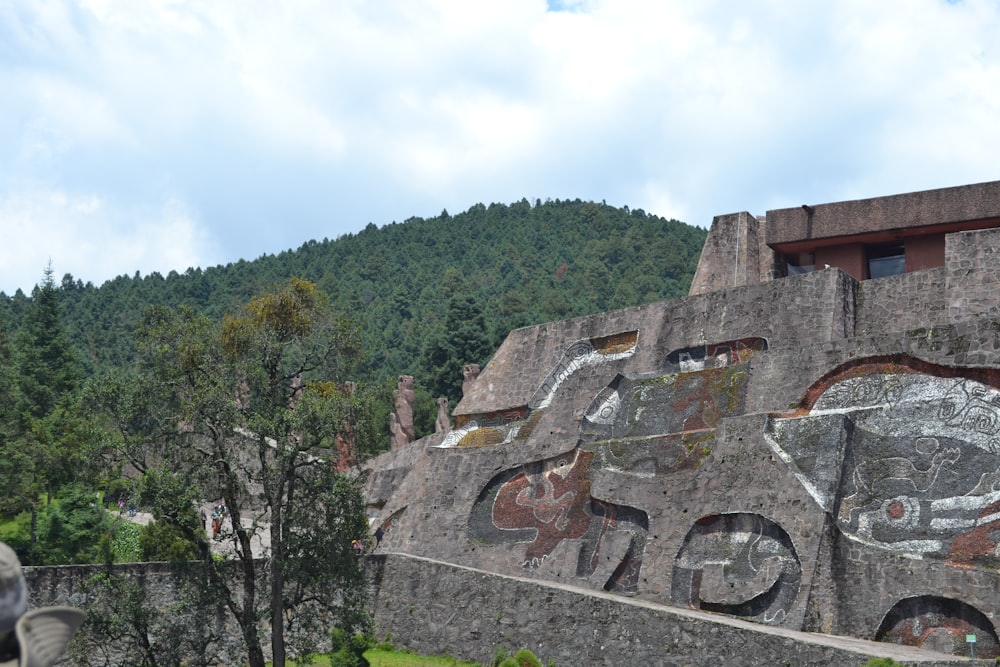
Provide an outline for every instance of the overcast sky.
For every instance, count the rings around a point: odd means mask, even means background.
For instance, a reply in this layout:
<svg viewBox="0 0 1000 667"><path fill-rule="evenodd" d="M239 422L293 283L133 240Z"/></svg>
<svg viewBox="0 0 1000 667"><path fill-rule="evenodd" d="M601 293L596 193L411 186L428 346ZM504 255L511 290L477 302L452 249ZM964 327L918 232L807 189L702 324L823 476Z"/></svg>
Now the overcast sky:
<svg viewBox="0 0 1000 667"><path fill-rule="evenodd" d="M715 214L772 209L1000 180L1000 4L992 0L840 0L836 2L691 0L314 0L0 0L0 292L33 288L50 261L57 281L66 273L98 285L118 275L163 273L250 259L397 220L463 211L477 203L577 198L633 207L707 228Z"/></svg>

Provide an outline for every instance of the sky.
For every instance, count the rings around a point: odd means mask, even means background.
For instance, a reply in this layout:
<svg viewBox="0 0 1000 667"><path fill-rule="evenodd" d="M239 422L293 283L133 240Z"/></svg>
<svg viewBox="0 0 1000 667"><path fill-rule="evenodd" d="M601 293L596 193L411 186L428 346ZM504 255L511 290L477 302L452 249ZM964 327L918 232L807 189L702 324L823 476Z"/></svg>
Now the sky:
<svg viewBox="0 0 1000 667"><path fill-rule="evenodd" d="M404 219L462 212L475 204L578 198L646 211L707 228L715 215L830 202L1000 180L1000 4L994 0L840 0L831 3L794 0L377 0L0 0L0 292L31 291L50 265L57 282L65 275L98 285L117 276L188 270L254 258Z"/></svg>

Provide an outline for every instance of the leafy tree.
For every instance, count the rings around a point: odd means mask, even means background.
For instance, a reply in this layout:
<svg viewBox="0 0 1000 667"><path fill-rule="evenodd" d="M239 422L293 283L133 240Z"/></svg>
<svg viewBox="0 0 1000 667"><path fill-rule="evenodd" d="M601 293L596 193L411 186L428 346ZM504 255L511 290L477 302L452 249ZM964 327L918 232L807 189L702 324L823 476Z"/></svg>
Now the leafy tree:
<svg viewBox="0 0 1000 667"><path fill-rule="evenodd" d="M47 565L101 563L110 555L109 535L111 519L98 500L96 494L89 489L78 485L71 485L64 488L57 502L48 505L39 515L37 541L32 562Z"/></svg>
<svg viewBox="0 0 1000 667"><path fill-rule="evenodd" d="M140 341L160 418L155 423L175 422L173 431L157 427L159 449L134 458L162 461L162 466L148 467L142 496L158 516L201 544L207 576L241 629L250 667L264 667L259 621L269 621L273 665L283 667L288 651L302 656L316 647L306 645L296 627L337 619L347 631L364 625L364 579L351 543L368 531L357 481L337 474L337 437L344 434L352 414L352 393L345 383L360 354L357 327L335 313L312 282L296 279L251 300L238 312L215 322L188 309L151 308L140 325ZM230 588L218 562L208 556L200 526L193 525L188 516L195 497L224 499L235 529L225 534L239 571L239 588ZM257 560L252 546L262 540L270 545L270 559ZM130 410L119 410L121 423L131 423ZM121 447L135 447L122 435ZM117 398L130 396L126 388ZM256 587L266 581L266 591Z"/></svg>
<svg viewBox="0 0 1000 667"><path fill-rule="evenodd" d="M4 318L0 317L0 447L14 438L18 432L17 407L21 401L14 362L14 353Z"/></svg>
<svg viewBox="0 0 1000 667"><path fill-rule="evenodd" d="M185 532L168 522L162 521L154 521L143 528L139 538L140 557L143 562L158 561L186 561L198 559L199 554L197 544L192 541Z"/></svg>
<svg viewBox="0 0 1000 667"><path fill-rule="evenodd" d="M16 366L16 378L6 377L12 384L0 424L0 482L6 490L4 509L10 512L28 510L32 512L32 539L34 543L39 497L44 492L51 498L63 485L82 480L88 470L89 448L94 438L86 416L78 410L76 394L82 375L77 352L63 328L60 314L59 291L48 267L42 284L34 289L31 302L25 313L25 322L16 338L14 353L9 346L0 346L0 353ZM70 553L59 549L51 554L32 548L27 562L60 562L58 553ZM58 514L49 519L59 521Z"/></svg>
<svg viewBox="0 0 1000 667"><path fill-rule="evenodd" d="M446 396L453 406L461 397L461 389L463 378L463 369L466 364L484 364L493 351L482 309L472 296L457 296L449 299L446 317L442 327L428 338L422 353L423 383L434 396Z"/></svg>
<svg viewBox="0 0 1000 667"><path fill-rule="evenodd" d="M89 667L99 667L111 664L126 664L141 667L172 667L179 665L198 667L221 664L231 664L223 649L224 627L220 620L221 611L215 589L204 585L195 572L188 572L189 577L177 577L181 587L172 604L164 608L151 600L145 588L125 575L119 575L110 570L89 578L81 587L85 602L81 605L86 611L86 619L69 648L69 655L74 664Z"/></svg>
<svg viewBox="0 0 1000 667"><path fill-rule="evenodd" d="M61 397L76 390L82 378L82 372L76 348L72 344L62 325L59 304L59 289L53 281L51 266L45 270L45 277L42 283L34 289L32 306L28 312L25 325L21 331L18 364L21 395L20 411L22 419L41 418L51 413Z"/></svg>

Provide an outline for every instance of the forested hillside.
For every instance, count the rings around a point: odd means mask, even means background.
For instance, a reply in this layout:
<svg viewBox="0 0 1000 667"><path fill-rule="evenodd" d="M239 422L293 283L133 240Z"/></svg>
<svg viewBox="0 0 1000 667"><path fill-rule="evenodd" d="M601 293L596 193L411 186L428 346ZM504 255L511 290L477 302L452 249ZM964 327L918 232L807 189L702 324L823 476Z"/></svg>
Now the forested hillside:
<svg viewBox="0 0 1000 667"><path fill-rule="evenodd" d="M400 373L414 374L423 391L456 399L462 363L485 361L511 328L686 295L705 236L702 229L634 210L581 201L523 201L510 205L476 205L463 213L375 226L332 240L308 241L298 249L208 269L192 268L183 273L121 276L98 287L67 275L57 281L63 326L81 352L85 374L127 365L135 356L133 329L148 305L189 305L199 312L217 317L269 287L294 275L316 283L340 310L352 314L362 325L366 358L364 374L368 380L393 378ZM12 297L0 293L0 305L8 331L16 334L32 298L19 293Z"/></svg>

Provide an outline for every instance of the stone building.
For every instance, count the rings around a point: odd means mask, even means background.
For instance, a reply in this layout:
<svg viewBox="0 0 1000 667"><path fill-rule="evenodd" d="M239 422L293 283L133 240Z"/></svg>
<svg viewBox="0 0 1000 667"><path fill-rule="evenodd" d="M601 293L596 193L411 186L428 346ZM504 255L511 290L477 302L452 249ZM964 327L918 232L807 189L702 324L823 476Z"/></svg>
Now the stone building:
<svg viewBox="0 0 1000 667"><path fill-rule="evenodd" d="M715 217L688 297L511 331L454 411L455 426L370 461L367 494L380 552L423 556L492 572L579 586L677 607L710 611L777 627L909 645L968 656L967 638L975 634L977 657L1000 655L1000 370L1000 182L869 199Z"/></svg>

